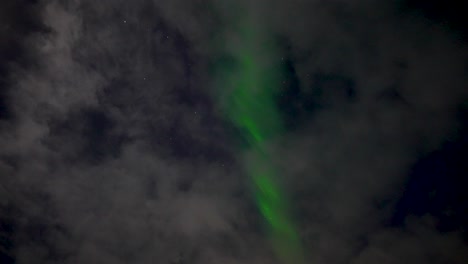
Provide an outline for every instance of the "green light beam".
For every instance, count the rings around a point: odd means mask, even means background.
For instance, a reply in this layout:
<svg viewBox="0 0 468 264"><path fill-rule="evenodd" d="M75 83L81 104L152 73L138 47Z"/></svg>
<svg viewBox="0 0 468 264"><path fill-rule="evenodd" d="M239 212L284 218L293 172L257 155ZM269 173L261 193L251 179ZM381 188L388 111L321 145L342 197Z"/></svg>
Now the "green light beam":
<svg viewBox="0 0 468 264"><path fill-rule="evenodd" d="M279 87L281 73L280 68L272 59L275 55L274 49L262 35L251 27L246 26L241 28L236 44L230 43L231 51L236 61L236 68L224 73L223 80L230 93L224 106L227 118L242 131L242 136L248 143L250 158L246 165L252 183L253 195L260 212L264 219L273 248L281 262L287 264L304 264L304 256L299 235L290 215L290 211L286 197L276 180L275 168L264 146L267 140L282 134L282 124L280 114L274 99Z"/></svg>

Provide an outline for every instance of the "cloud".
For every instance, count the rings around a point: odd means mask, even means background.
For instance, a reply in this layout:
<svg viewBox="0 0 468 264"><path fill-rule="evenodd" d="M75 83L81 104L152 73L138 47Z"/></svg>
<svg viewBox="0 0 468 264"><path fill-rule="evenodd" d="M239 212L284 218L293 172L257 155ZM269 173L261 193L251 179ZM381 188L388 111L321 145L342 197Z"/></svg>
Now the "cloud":
<svg viewBox="0 0 468 264"><path fill-rule="evenodd" d="M448 233L442 234L436 230L429 217L420 219L409 218L406 229L403 233L401 230L382 230L373 234L370 238L368 247L360 253L353 263L371 263L375 262L388 263L462 263L468 261L468 256L466 253L466 246L459 234L453 233Z"/></svg>
<svg viewBox="0 0 468 264"><path fill-rule="evenodd" d="M11 114L0 121L0 260L24 263L274 263L273 254L262 233L261 220L249 195L242 162L242 151L235 147L235 136L213 100L217 87L211 68L226 50L216 45L229 23L234 20L229 2L183 1L66 1L40 1L31 8L32 17L47 30L27 26L27 32L8 41L22 43L24 59L10 59L6 68L6 107ZM259 14L253 19L284 44L278 57L284 57L288 68L280 107L290 122L287 132L270 146L283 177L311 263L444 263L464 263L466 245L457 232L443 233L417 217L410 219L405 227L390 227L386 225L411 166L420 156L435 149L457 128L456 111L466 99L465 46L448 31L419 17L401 15L393 4L374 1L257 1L248 7Z"/></svg>
<svg viewBox="0 0 468 264"><path fill-rule="evenodd" d="M421 155L435 149L457 129L456 111L466 99L464 66L466 58L462 55L466 49L462 43L438 26L416 18L396 17L393 9L377 8L374 3L342 4L322 4L296 1L309 15L288 16L291 9L275 9L285 13L282 17L289 17L278 22L276 30L288 40L290 63L292 67L289 83L298 85L296 92L286 89L283 107L303 119L296 120L295 130L287 134L272 152L278 154L277 160L284 170L298 212L305 213L298 218L305 232L306 245L314 263L349 263L355 258L355 253L373 247L373 241L367 242L381 227L386 225L394 204L401 194L403 185L410 167ZM421 252L413 258L392 248L383 248L387 251L378 261L425 263L431 245L426 244L413 250ZM402 241L422 239L426 234L408 234L401 230ZM459 242L442 239L443 235L432 229L433 235L432 240L450 244ZM450 258L455 263L463 263L464 258L459 254ZM440 255L434 263L449 261L444 254L432 252ZM371 259L363 258L361 263L375 263ZM317 23L305 28L309 20ZM303 7L311 4L318 9ZM390 234L397 236L392 230L385 230Z"/></svg>

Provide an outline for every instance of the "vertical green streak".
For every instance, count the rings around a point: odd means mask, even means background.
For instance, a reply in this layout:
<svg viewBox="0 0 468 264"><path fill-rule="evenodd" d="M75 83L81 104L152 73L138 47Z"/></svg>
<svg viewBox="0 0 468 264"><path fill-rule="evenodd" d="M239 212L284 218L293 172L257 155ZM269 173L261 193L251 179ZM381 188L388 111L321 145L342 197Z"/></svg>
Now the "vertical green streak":
<svg viewBox="0 0 468 264"><path fill-rule="evenodd" d="M250 155L246 166L251 179L255 200L260 212L264 219L273 248L282 263L293 264L304 264L303 254L299 237L289 213L288 202L278 183L273 164L264 147L266 140L279 135L282 131L281 119L274 98L279 86L279 77L281 73L278 66L272 62L275 55L274 50L261 35L250 28L244 27L239 34L238 43L231 46L231 51L236 63L236 67L224 73L223 81L230 94L225 105L227 117L242 131L242 135L248 144Z"/></svg>

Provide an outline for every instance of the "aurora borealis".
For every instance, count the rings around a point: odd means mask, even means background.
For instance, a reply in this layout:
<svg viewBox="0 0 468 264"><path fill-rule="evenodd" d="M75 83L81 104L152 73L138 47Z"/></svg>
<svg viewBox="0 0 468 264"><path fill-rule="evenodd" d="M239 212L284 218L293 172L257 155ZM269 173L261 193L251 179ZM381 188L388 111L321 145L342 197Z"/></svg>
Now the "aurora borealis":
<svg viewBox="0 0 468 264"><path fill-rule="evenodd" d="M275 100L278 96L280 79L282 75L281 69L274 45L270 44L268 36L252 25L247 24L246 19L240 28L236 45L231 48L236 67L229 72L224 73L224 80L229 92L225 103L227 118L237 126L243 139L247 142L246 169L251 181L253 196L260 212L264 219L269 239L279 259L285 264L298 264L305 263L298 231L292 219L289 204L280 184L281 180L266 148L269 140L273 140L282 134L282 120Z"/></svg>
<svg viewBox="0 0 468 264"><path fill-rule="evenodd" d="M383 0L134 0L0 0L0 264L336 264L468 264L468 256L468 106L468 20L462 1L418 0L387 1Z"/></svg>

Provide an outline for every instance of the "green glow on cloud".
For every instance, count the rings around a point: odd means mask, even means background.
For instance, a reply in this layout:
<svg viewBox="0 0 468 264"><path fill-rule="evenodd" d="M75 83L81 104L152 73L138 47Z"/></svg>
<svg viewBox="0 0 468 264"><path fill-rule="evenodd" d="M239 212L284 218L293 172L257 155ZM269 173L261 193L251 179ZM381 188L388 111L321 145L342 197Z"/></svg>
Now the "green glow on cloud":
<svg viewBox="0 0 468 264"><path fill-rule="evenodd" d="M271 243L278 257L283 263L292 264L300 264L305 263L299 235L289 213L290 209L286 198L278 183L278 178L275 172L275 168L264 147L267 141L282 133L282 124L280 114L275 102L275 97L279 88L281 72L279 64L280 60L275 59L275 50L264 36L250 27L244 26L238 34L236 43L227 43L236 63L236 68L224 71L222 80L225 87L228 91L228 97L224 105L227 117L240 129L242 136L248 143L249 159L246 163L247 170L251 178L252 187L255 200L260 212L264 219Z"/></svg>

